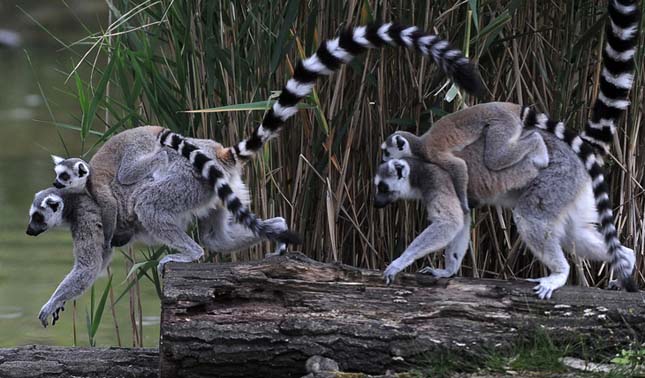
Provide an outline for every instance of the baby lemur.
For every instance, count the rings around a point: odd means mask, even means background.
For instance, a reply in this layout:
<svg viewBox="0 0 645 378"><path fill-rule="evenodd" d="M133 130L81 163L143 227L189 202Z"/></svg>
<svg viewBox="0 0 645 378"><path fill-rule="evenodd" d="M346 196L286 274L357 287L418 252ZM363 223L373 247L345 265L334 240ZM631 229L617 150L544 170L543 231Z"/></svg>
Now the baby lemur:
<svg viewBox="0 0 645 378"><path fill-rule="evenodd" d="M150 140L154 140L163 129L158 126L142 126L115 135L99 149L89 162L89 164L78 158L65 159L57 156L52 156L55 166L56 179L53 184L56 188L77 193L87 189L91 194L101 209L104 238L104 249L110 250L117 217L117 201L113 194L111 186L114 180L123 185L131 185L158 169L162 168L168 163L167 152L163 151L157 152L154 145L149 144Z"/></svg>
<svg viewBox="0 0 645 378"><path fill-rule="evenodd" d="M451 176L461 206L465 213L469 211L467 193L469 176L466 162L458 156L458 152L467 146L482 138L486 141L483 157L487 171L500 171L515 165L529 154L536 167L541 168L548 166L548 154L541 136L535 132L522 134L522 124L519 118L519 106L514 104L494 102L476 105L444 117L434 124L431 129L420 137L408 132L398 131L388 137L381 147L384 160L404 156L415 156L443 167Z"/></svg>

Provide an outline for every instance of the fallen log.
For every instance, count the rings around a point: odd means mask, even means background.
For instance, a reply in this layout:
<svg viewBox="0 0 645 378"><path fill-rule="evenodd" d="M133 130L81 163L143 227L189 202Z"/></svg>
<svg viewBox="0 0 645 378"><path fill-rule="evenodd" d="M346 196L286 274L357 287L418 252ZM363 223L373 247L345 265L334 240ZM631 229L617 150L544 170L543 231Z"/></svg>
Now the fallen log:
<svg viewBox="0 0 645 378"><path fill-rule="evenodd" d="M305 375L305 362L310 356L319 355L336 360L342 370L381 374L389 369L400 371L422 362L429 352L450 351L465 354L484 349L511 347L520 335L537 327L547 330L556 343L571 340L618 348L645 335L645 304L643 293L630 293L569 286L557 291L551 300L539 300L532 293L533 284L521 281L478 280L462 278L436 280L426 276L403 273L394 286L385 286L379 271L363 270L343 265L319 263L299 253L253 262L226 264L168 264L165 272L162 305L160 348L160 377L299 377Z"/></svg>
<svg viewBox="0 0 645 378"><path fill-rule="evenodd" d="M33 345L13 348L0 349L0 377L7 378L55 378L158 378L159 361L157 349L133 348L95 348L61 347Z"/></svg>

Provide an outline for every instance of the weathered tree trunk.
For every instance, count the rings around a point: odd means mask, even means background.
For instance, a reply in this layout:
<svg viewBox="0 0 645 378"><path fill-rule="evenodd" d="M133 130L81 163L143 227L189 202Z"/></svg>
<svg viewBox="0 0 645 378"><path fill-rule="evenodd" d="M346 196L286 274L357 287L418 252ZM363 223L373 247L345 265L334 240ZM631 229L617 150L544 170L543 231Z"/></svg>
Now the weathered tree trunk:
<svg viewBox="0 0 645 378"><path fill-rule="evenodd" d="M467 354L479 349L511 346L522 332L539 325L550 332L555 342L573 339L618 346L645 335L645 304L641 293L628 293L569 286L556 292L554 300L544 301L536 299L531 289L534 284L518 281L476 280L463 278L434 280L424 276L402 275L396 285L385 287L380 272L316 262L296 253L288 256L246 263L216 265L208 264L169 264L166 271L162 307L160 354L161 377L202 377L211 376L234 377L298 377L305 374L305 361L312 355L326 356L338 362L342 370L381 373L388 369L400 370L422 361L425 354L443 350Z"/></svg>
<svg viewBox="0 0 645 378"><path fill-rule="evenodd" d="M32 377L47 378L158 378L159 361L157 349L127 348L85 348L41 346L25 346L14 348L0 349L0 377L7 378L27 378Z"/></svg>

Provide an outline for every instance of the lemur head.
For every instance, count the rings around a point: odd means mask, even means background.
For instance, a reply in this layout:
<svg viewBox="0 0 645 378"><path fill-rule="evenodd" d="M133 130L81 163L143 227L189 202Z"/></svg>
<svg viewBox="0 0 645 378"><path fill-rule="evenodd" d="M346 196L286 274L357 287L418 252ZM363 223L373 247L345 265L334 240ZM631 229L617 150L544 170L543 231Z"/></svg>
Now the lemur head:
<svg viewBox="0 0 645 378"><path fill-rule="evenodd" d="M397 131L386 138L386 140L382 143L381 147L382 153L382 161L388 161L392 159L398 159L413 156L410 143L406 136L407 132Z"/></svg>
<svg viewBox="0 0 645 378"><path fill-rule="evenodd" d="M36 236L43 232L62 224L63 220L63 211L64 205L62 197L57 194L59 190L52 188L50 188L36 193L29 212L30 220L26 233L32 236Z"/></svg>
<svg viewBox="0 0 645 378"><path fill-rule="evenodd" d="M56 178L53 184L53 186L59 189L64 189L69 192L80 192L84 190L90 173L89 164L80 158L70 158L66 159L53 155L52 154L52 159L55 165Z"/></svg>
<svg viewBox="0 0 645 378"><path fill-rule="evenodd" d="M393 202L397 201L398 199L411 198L415 197L414 191L411 187L409 179L411 169L409 164L406 160L398 159L393 159L382 163L378 166L374 182L376 190L374 205L377 208L382 208Z"/></svg>

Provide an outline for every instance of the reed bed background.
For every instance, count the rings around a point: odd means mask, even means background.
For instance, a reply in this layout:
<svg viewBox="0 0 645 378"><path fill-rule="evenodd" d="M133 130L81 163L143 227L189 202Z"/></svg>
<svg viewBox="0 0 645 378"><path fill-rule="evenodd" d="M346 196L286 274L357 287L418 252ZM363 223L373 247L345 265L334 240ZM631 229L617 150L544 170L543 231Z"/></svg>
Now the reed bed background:
<svg viewBox="0 0 645 378"><path fill-rule="evenodd" d="M382 211L372 208L372 178L379 159L379 145L389 133L402 129L421 134L442 116L478 101L507 101L534 105L575 129L582 129L597 91L606 1L548 1L526 0L498 1L399 1L255 0L233 1L113 0L110 4L110 24L105 30L67 47L77 52L77 66L69 72L71 87L82 109L77 125L56 125L77 128L82 139L93 133L103 133L102 141L122 129L145 124L159 124L188 135L211 138L229 146L250 133L261 120L266 101L288 81L297 60L313 53L321 41L333 37L342 26L360 24L375 20L392 20L434 31L465 50L478 65L488 90L484 100L458 96L448 102L454 91L432 62L411 51L390 48L368 52L329 78L318 81L314 94L305 102L310 105L296 115L278 139L271 142L246 170L253 199L252 209L262 217L285 216L292 227L304 235L303 253L321 261L335 261L380 270L400 254L426 224L423 210L415 204L401 203ZM644 237L643 160L645 132L640 129L645 112L643 77L644 62L642 42L637 58L637 78L631 94L632 105L621 124L608 168L620 239L636 251L640 285L645 281ZM460 273L465 276L503 278L538 276L547 273L518 239L509 211L494 208L474 209L471 247ZM572 258L572 283L594 286L606 285L608 267ZM129 254L134 260L152 260L138 265L138 276L154 275L154 260L160 254L150 250L143 255ZM268 246L226 257L208 254L205 261L260 259ZM440 252L417 264L411 271L425 264L442 265ZM97 145L82 151L69 151L89 158ZM78 75L76 67L89 66L91 74ZM221 107L234 105L234 111L223 111ZM212 109L190 113L183 111Z"/></svg>

